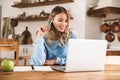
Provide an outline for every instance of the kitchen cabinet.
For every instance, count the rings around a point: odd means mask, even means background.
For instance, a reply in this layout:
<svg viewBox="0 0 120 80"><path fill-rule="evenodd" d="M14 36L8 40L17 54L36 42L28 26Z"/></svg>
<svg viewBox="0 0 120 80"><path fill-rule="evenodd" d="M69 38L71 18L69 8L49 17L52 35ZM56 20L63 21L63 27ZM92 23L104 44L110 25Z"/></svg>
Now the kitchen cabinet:
<svg viewBox="0 0 120 80"><path fill-rule="evenodd" d="M14 61L15 65L18 65L19 49L19 44L18 40L14 39L0 39L0 58L4 58L11 59Z"/></svg>
<svg viewBox="0 0 120 80"><path fill-rule="evenodd" d="M105 18L107 14L120 14L120 8L118 7L103 7L105 8L96 9L90 8L87 13L88 16L95 17L100 17Z"/></svg>
<svg viewBox="0 0 120 80"><path fill-rule="evenodd" d="M31 56L33 53L33 49L34 49L33 45L19 45L19 57L24 56ZM24 64L24 60L19 60L19 65L23 65ZM27 60L27 64L29 65L29 60Z"/></svg>
<svg viewBox="0 0 120 80"><path fill-rule="evenodd" d="M31 56L33 52L33 46L31 45L19 45L19 56Z"/></svg>

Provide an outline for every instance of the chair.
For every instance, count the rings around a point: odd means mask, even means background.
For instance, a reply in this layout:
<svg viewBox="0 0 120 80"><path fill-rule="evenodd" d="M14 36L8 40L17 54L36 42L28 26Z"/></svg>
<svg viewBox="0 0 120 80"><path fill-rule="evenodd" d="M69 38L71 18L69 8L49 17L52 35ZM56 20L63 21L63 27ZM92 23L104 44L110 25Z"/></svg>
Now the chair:
<svg viewBox="0 0 120 80"><path fill-rule="evenodd" d="M19 41L16 39L0 39L0 51L14 51L14 59L13 60L15 65L18 65L18 61L19 53ZM1 54L2 54L2 53L1 52Z"/></svg>

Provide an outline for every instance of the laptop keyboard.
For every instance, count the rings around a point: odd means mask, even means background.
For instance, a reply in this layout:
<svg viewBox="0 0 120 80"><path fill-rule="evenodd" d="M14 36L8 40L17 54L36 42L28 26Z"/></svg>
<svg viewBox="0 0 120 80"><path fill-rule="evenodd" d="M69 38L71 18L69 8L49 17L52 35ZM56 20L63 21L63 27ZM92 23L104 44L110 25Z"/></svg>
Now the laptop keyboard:
<svg viewBox="0 0 120 80"><path fill-rule="evenodd" d="M52 66L51 68L55 70L65 71L63 70L65 70L65 66Z"/></svg>

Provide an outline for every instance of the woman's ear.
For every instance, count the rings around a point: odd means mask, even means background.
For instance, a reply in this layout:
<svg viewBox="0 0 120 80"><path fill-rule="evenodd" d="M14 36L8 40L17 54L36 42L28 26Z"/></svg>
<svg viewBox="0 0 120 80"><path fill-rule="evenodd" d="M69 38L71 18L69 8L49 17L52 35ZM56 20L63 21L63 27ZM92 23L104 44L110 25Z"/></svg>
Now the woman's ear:
<svg viewBox="0 0 120 80"><path fill-rule="evenodd" d="M49 17L50 21L53 17L51 14Z"/></svg>

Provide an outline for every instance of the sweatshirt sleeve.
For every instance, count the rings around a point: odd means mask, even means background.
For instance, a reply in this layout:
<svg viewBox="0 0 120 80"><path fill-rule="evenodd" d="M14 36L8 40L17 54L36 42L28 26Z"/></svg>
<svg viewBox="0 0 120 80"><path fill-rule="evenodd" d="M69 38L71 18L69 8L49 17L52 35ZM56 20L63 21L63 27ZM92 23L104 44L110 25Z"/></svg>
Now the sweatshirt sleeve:
<svg viewBox="0 0 120 80"><path fill-rule="evenodd" d="M33 43L34 47L34 50L30 60L30 65L43 65L45 63L46 57L45 49L44 44L44 39L42 38L36 38L35 42Z"/></svg>
<svg viewBox="0 0 120 80"><path fill-rule="evenodd" d="M77 39L75 38L79 38L78 37L77 33L74 29L70 28L70 38Z"/></svg>

